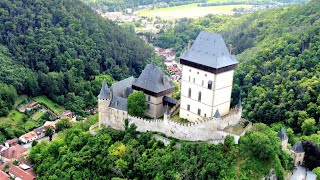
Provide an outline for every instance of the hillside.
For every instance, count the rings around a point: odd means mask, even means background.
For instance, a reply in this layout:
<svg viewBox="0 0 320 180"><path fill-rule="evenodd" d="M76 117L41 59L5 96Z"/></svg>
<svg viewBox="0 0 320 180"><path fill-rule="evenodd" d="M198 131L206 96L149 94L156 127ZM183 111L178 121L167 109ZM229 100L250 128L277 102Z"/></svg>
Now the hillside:
<svg viewBox="0 0 320 180"><path fill-rule="evenodd" d="M26 1L17 0L13 1L0 1L0 44L4 45L9 51L5 53L11 60L6 59L5 63L11 70L3 68L0 69L0 74L5 74L5 76L0 76L0 81L14 85L18 92L33 96L44 94L61 104L67 104L71 110L80 111L84 106L89 107L95 104L95 99L91 97L97 95L96 88L90 81L94 80L96 76L102 73L111 75L114 79L118 80L131 75L138 75L144 67L150 56L151 50L139 39L133 34L109 21L103 19L92 11L89 7L85 5L78 0L56 0L48 1L44 0L34 1L28 0Z"/></svg>
<svg viewBox="0 0 320 180"><path fill-rule="evenodd" d="M134 126L127 128L125 132L106 129L101 130L97 135L93 136L78 126L85 126L85 123L78 123L77 125L63 132L60 137L54 140L50 143L41 142L30 151L30 159L38 176L37 179L260 179L268 175L273 167L279 179L284 179L284 170L291 169L290 156L282 151L281 152L279 139L274 131L265 125L261 124L255 124L255 132L248 133L240 139L240 145L235 145L232 137L227 137L225 144L214 145L206 143L190 143L171 139L170 145L166 146L160 141L156 141L151 132L138 134L135 130Z"/></svg>
<svg viewBox="0 0 320 180"><path fill-rule="evenodd" d="M234 83L233 100L234 103L238 102L238 98L240 91L242 96L245 112L245 117L254 122L263 122L269 124L277 122L283 123L293 128L296 133L302 132L307 135L315 133L318 128L320 112L320 62L319 58L320 38L320 1L313 1L305 5L295 6L261 12L257 12L252 14L239 17L209 17L198 20L190 21L183 21L178 24L175 29L170 29L160 34L154 43L161 47L174 47L180 54L187 45L189 39L194 39L201 30L221 33L224 37L228 45L237 56L240 63L236 71ZM311 126L315 128L306 128Z"/></svg>

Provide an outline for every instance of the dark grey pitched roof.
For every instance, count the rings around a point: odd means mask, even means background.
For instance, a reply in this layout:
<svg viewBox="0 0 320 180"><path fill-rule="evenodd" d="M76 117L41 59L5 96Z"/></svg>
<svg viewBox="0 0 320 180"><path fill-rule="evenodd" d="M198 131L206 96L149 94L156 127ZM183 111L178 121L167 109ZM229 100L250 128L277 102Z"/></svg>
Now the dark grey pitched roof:
<svg viewBox="0 0 320 180"><path fill-rule="evenodd" d="M298 143L297 141L291 149L292 150L295 152L300 153L305 152L303 147L301 141L298 141Z"/></svg>
<svg viewBox="0 0 320 180"><path fill-rule="evenodd" d="M127 99L128 95L132 93L133 91L131 87L135 79L134 77L130 77L113 84L110 88L110 90L112 93L112 99L110 103L110 107L113 108L125 111L127 111Z"/></svg>
<svg viewBox="0 0 320 180"><path fill-rule="evenodd" d="M212 33L210 33L202 31L198 36L190 48L181 54L180 59L182 59L210 67L217 69L232 65L239 63L238 62L235 57L235 56L230 54L222 37L220 34Z"/></svg>
<svg viewBox="0 0 320 180"><path fill-rule="evenodd" d="M135 78L131 76L132 77L127 78L113 84L110 88L112 92L112 96L127 97L128 95L130 94L127 94L132 92L132 90L130 90L133 82L134 82Z"/></svg>
<svg viewBox="0 0 320 180"><path fill-rule="evenodd" d="M99 94L98 97L100 99L106 99L110 98L110 92L107 85L106 80L104 80Z"/></svg>
<svg viewBox="0 0 320 180"><path fill-rule="evenodd" d="M146 90L156 93L162 92L169 89L173 89L175 87L174 86L170 78L157 66L153 64L148 64L137 79L133 82L133 85Z"/></svg>
<svg viewBox="0 0 320 180"><path fill-rule="evenodd" d="M281 141L289 139L288 138L288 137L284 128L280 128L282 129L278 132L278 137L279 137Z"/></svg>
<svg viewBox="0 0 320 180"><path fill-rule="evenodd" d="M173 98L166 96L163 97L163 102L166 103L174 104L174 106L177 102L177 100Z"/></svg>
<svg viewBox="0 0 320 180"><path fill-rule="evenodd" d="M110 103L110 107L113 108L125 111L127 111L127 99L122 97L117 96L113 96L111 101Z"/></svg>
<svg viewBox="0 0 320 180"><path fill-rule="evenodd" d="M221 118L221 116L218 109L217 109L213 117L219 119Z"/></svg>

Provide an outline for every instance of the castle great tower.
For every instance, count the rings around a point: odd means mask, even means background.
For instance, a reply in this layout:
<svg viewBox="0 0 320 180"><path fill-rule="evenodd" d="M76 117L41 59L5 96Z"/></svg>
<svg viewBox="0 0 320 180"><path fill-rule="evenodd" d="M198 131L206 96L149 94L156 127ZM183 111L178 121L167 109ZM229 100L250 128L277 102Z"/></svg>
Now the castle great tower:
<svg viewBox="0 0 320 180"><path fill-rule="evenodd" d="M235 57L236 56L230 54L221 35L213 33L201 32L193 43L180 57L180 62L182 66L181 93L180 117L187 119L192 122L200 120L206 117L223 116L228 114L230 109L231 96L233 81L234 70L237 66L238 62Z"/></svg>

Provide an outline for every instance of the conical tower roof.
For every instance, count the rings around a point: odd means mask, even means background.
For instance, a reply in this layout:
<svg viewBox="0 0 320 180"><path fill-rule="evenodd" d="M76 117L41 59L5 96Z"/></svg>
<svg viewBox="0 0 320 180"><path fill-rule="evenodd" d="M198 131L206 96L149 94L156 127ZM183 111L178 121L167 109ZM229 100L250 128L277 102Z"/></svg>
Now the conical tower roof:
<svg viewBox="0 0 320 180"><path fill-rule="evenodd" d="M106 80L104 80L101 88L100 93L98 96L99 99L106 99L110 98L110 92L107 85Z"/></svg>
<svg viewBox="0 0 320 180"><path fill-rule="evenodd" d="M218 109L217 109L213 117L219 119L221 118L221 116Z"/></svg>

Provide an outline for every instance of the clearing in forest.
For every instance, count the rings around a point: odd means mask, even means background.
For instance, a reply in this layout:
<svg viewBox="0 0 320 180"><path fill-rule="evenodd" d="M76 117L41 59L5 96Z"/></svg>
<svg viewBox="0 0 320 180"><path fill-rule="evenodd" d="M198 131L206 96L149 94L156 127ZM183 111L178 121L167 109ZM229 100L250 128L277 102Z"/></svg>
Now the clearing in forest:
<svg viewBox="0 0 320 180"><path fill-rule="evenodd" d="M238 8L243 8L247 9L252 7L252 5L230 5L214 6L202 7L198 7L198 4L194 3L196 4L190 4L186 5L163 8L162 8L151 10L145 10L139 11L138 10L137 15L141 16L152 17L159 17L163 19L170 19L191 18L196 18L203 17L210 14L219 15L230 15L234 14L233 9Z"/></svg>

